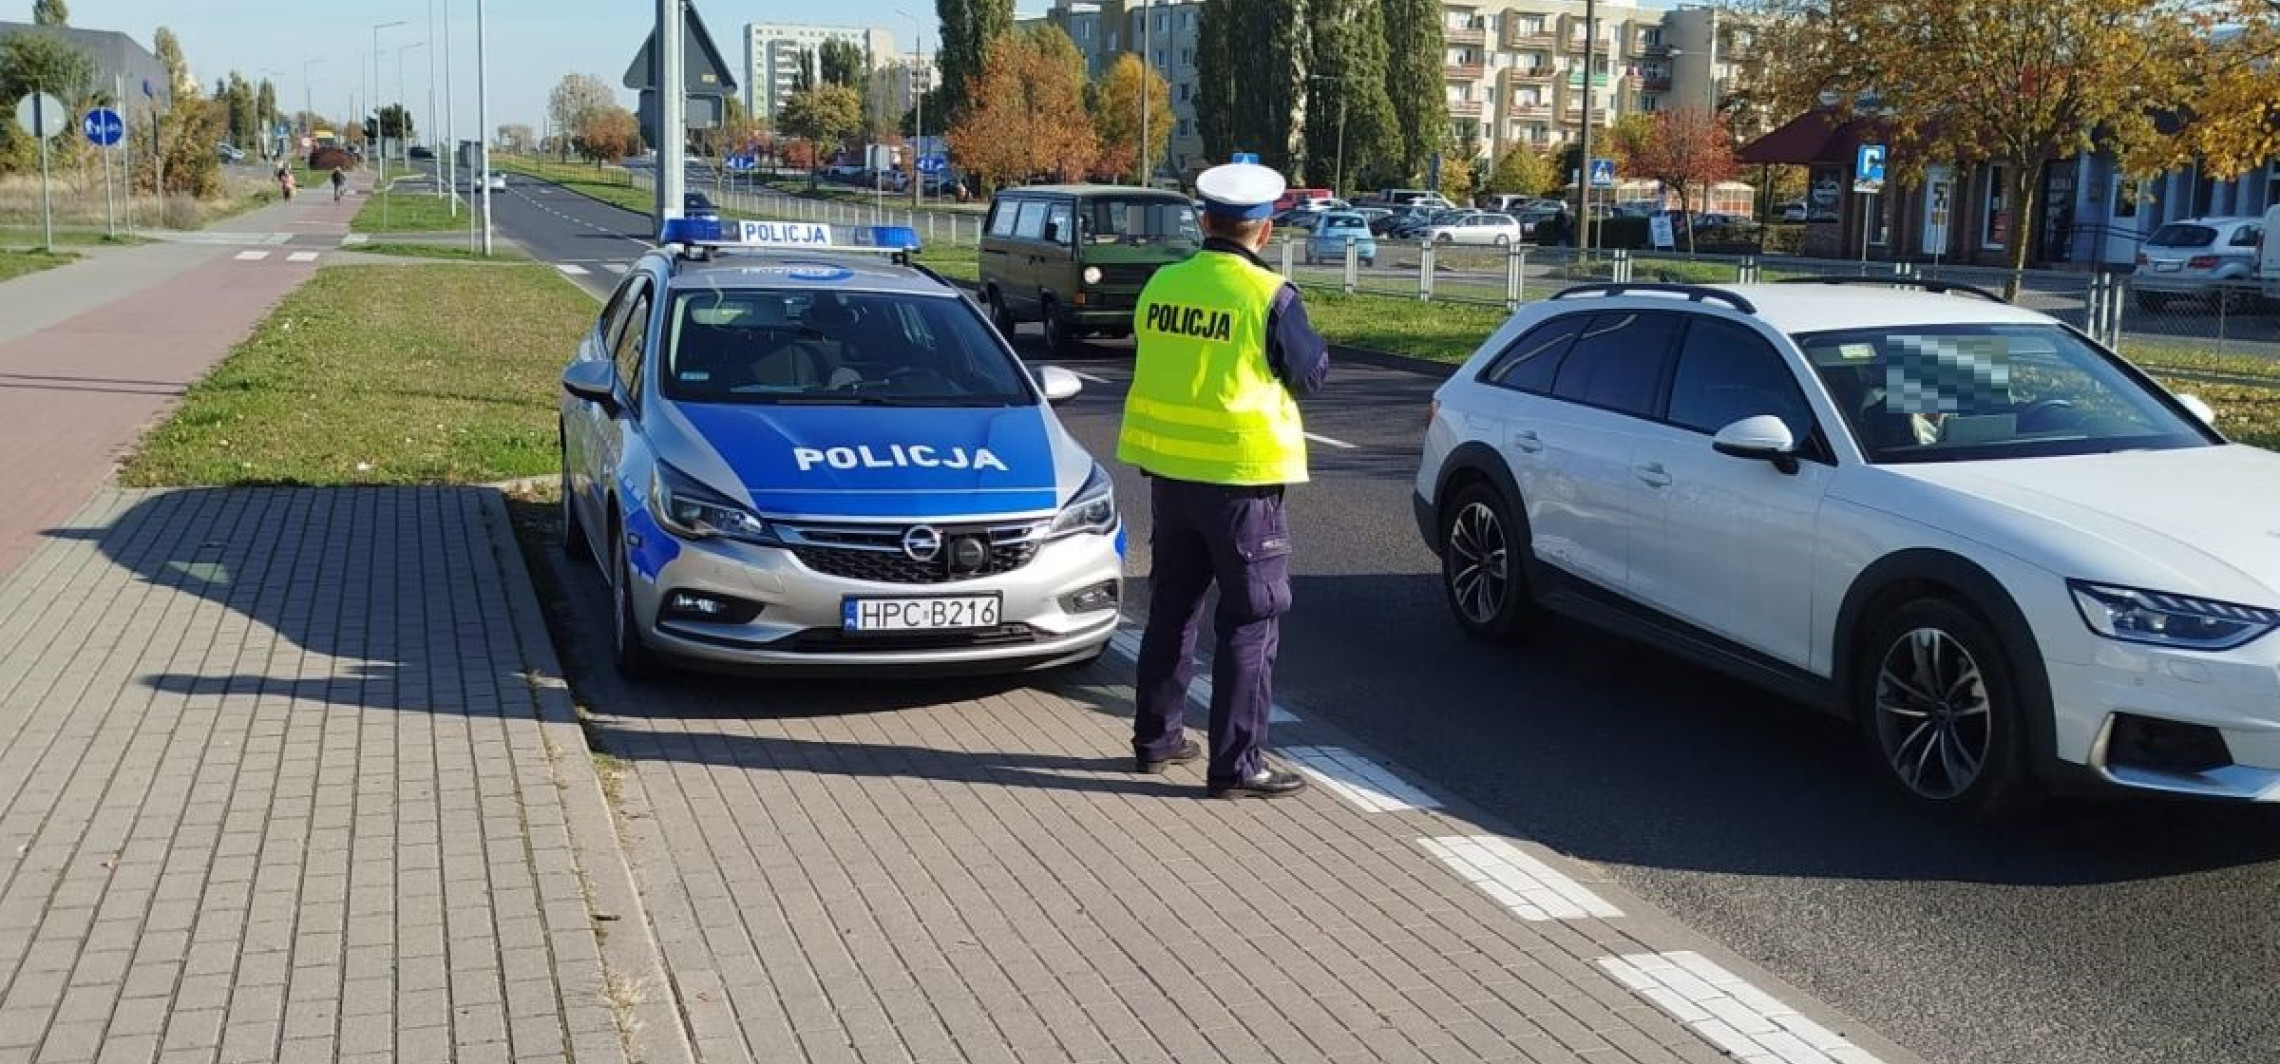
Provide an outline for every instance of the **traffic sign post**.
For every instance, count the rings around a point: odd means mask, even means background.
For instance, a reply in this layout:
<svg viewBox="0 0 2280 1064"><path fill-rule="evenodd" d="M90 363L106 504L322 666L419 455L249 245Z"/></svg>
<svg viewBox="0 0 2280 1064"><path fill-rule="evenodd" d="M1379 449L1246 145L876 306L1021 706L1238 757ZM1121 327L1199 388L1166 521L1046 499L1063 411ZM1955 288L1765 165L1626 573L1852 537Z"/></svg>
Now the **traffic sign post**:
<svg viewBox="0 0 2280 1064"><path fill-rule="evenodd" d="M1880 193L1885 180L1887 150L1885 145L1864 143L1858 147L1852 190L1861 196L1859 215L1861 230L1861 261L1865 270L1872 227L1872 197Z"/></svg>
<svg viewBox="0 0 2280 1064"><path fill-rule="evenodd" d="M14 113L19 126L31 132L37 142L41 175L41 200L44 250L50 253L54 250L48 139L62 132L69 113L58 99L43 92L35 92L22 97Z"/></svg>
<svg viewBox="0 0 2280 1064"><path fill-rule="evenodd" d="M110 148L120 143L124 136L124 123L119 113L107 108L98 107L89 111L82 120L82 131L89 141L99 148ZM111 162L107 154L103 158L105 182L107 233L115 236L117 232L116 202L111 175Z"/></svg>

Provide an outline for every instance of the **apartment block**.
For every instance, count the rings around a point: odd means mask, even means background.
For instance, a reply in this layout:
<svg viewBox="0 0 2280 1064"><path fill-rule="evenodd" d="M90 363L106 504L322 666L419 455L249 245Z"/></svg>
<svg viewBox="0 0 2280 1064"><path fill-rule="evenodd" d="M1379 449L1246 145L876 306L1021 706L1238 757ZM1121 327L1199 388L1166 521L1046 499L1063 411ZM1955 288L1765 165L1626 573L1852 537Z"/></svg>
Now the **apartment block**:
<svg viewBox="0 0 2280 1064"><path fill-rule="evenodd" d="M1584 3L1567 0L1484 0L1478 3L1444 3L1444 76L1450 117L1460 135L1469 131L1479 138L1483 154L1491 157L1516 146L1550 151L1581 137L1588 79L1590 115L1595 128L1605 128L1619 116L1681 106L1684 97L1675 78L1673 34L1667 20L1679 12L1610 4L1596 4L1596 34L1587 34ZM1594 36L1589 63L1586 71L1586 41Z"/></svg>
<svg viewBox="0 0 2280 1064"><path fill-rule="evenodd" d="M803 68L810 79L820 76L818 52L825 42L836 40L852 43L864 53L866 71L874 71L897 57L891 32L878 28L799 24L755 23L746 25L746 106L750 113L773 119L779 114L784 100L790 95Z"/></svg>

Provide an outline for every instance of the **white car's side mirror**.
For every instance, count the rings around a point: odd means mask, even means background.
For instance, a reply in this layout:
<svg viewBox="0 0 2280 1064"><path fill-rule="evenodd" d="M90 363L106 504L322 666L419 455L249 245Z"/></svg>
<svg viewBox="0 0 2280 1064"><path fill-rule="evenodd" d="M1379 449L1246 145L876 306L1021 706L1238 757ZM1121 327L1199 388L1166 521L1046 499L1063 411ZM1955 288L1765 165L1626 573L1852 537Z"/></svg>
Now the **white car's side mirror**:
<svg viewBox="0 0 2280 1064"><path fill-rule="evenodd" d="M1074 397L1082 391L1083 382L1075 373L1059 366L1046 365L1038 370L1038 383L1048 402L1057 403Z"/></svg>
<svg viewBox="0 0 2280 1064"><path fill-rule="evenodd" d="M2208 403L2197 396L2188 394L2177 396L2179 403L2207 426L2216 427L2217 413Z"/></svg>
<svg viewBox="0 0 2280 1064"><path fill-rule="evenodd" d="M1730 423L1716 433L1712 442L1713 450L1731 457L1772 462L1782 473L1791 473L1797 469L1796 442L1785 422L1775 415L1757 415Z"/></svg>

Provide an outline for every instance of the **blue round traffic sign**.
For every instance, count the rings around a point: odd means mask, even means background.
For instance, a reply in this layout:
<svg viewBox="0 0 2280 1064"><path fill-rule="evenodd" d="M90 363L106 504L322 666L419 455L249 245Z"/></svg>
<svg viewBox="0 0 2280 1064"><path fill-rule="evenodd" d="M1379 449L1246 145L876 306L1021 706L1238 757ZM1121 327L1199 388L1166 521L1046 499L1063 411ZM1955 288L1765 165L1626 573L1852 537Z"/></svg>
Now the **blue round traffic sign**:
<svg viewBox="0 0 2280 1064"><path fill-rule="evenodd" d="M101 107L90 110L84 117L82 125L84 134L90 142L97 146L106 147L114 145L123 139L125 130L123 119L117 111Z"/></svg>

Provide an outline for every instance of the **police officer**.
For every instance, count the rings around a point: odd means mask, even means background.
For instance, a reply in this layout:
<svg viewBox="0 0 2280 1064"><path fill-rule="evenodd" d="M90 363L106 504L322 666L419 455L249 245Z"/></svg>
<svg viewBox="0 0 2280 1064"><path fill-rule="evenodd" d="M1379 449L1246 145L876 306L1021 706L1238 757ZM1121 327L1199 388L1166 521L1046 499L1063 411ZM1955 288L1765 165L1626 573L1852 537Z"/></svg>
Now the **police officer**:
<svg viewBox="0 0 2280 1064"><path fill-rule="evenodd" d="M1151 481L1153 579L1149 618L1138 660L1134 746L1138 771L1152 773L1202 757L1202 749L1184 736L1183 725L1202 604L1215 582L1219 588L1206 782L1211 797L1278 797L1304 788L1302 776L1269 767L1263 756L1280 617L1291 605L1288 565L1293 543L1285 516L1284 487L1307 480L1305 441L1296 398L1318 391L1328 372L1327 343L1311 327L1297 290L1257 257L1270 238L1272 205L1286 188L1281 175L1260 165L1239 163L1210 168L1198 178L1206 240L1197 256L1159 270L1143 291L1135 313L1136 363L1122 424L1117 456L1147 473Z"/></svg>

